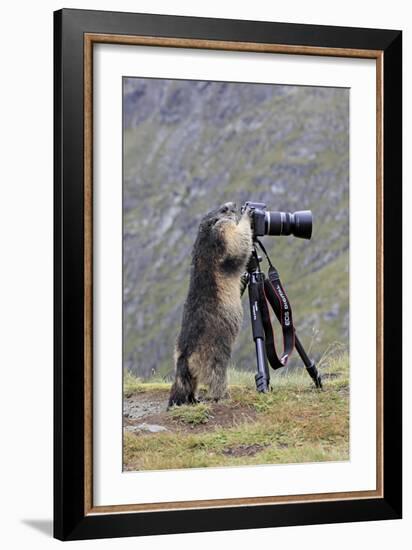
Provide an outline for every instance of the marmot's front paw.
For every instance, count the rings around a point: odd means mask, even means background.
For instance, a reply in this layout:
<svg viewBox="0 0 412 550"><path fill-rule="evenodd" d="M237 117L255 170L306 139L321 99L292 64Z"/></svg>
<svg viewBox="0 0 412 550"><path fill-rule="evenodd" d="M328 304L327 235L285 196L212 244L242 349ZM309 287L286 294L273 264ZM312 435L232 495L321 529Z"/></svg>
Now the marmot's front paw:
<svg viewBox="0 0 412 550"><path fill-rule="evenodd" d="M251 227L253 223L253 217L254 209L247 206L244 210L242 215L241 220L248 221Z"/></svg>

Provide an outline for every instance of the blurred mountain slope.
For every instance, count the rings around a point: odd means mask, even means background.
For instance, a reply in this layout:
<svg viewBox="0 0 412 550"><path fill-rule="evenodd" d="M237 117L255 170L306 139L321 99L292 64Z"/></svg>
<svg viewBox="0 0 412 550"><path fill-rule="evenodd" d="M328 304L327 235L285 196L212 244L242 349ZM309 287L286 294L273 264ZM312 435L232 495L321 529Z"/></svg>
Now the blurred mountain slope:
<svg viewBox="0 0 412 550"><path fill-rule="evenodd" d="M348 345L349 318L348 311L349 272L349 91L345 89L275 85L125 78L124 87L124 367L142 377L172 375L174 342L179 330L183 303L187 292L192 247L201 217L210 209L229 200L241 205L245 200L266 202L268 209L289 211L311 209L314 216L313 240L305 241L291 237L264 237L263 241L280 273L293 307L295 324L301 339L318 358L334 340ZM233 361L238 369L255 369L255 359L249 319L247 296L244 300L245 316L243 329L233 354Z"/></svg>

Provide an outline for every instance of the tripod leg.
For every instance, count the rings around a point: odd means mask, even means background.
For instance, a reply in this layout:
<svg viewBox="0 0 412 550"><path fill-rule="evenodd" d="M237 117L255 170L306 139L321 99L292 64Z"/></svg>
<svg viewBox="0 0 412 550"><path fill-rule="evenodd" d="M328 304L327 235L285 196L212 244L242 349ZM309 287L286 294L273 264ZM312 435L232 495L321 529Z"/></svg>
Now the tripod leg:
<svg viewBox="0 0 412 550"><path fill-rule="evenodd" d="M266 392L270 391L270 378L268 365L265 346L265 334L262 321L261 313L259 307L259 296L261 285L261 278L264 274L253 272L250 277L248 290L249 292L249 299L252 330L253 338L255 342L257 363L257 373L255 376L256 387L258 392Z"/></svg>
<svg viewBox="0 0 412 550"><path fill-rule="evenodd" d="M314 383L317 388L322 389L322 382L321 377L317 369L314 361L309 358L302 344L299 339L295 332L295 347L305 366L308 373L312 379Z"/></svg>
<svg viewBox="0 0 412 550"><path fill-rule="evenodd" d="M257 337L255 340L257 363L257 368L258 372L255 376L256 387L258 392L268 392L270 387L269 384L270 379L269 374L269 368L268 370L264 339Z"/></svg>

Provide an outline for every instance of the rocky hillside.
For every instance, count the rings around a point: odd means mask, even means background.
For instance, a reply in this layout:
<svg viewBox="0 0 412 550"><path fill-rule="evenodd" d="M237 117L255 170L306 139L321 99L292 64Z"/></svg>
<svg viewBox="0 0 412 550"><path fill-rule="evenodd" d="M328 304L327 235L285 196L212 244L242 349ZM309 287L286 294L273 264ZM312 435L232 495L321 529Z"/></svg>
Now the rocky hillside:
<svg viewBox="0 0 412 550"><path fill-rule="evenodd" d="M191 250L202 214L224 202L233 200L239 205L248 200L265 202L269 209L289 211L311 209L314 216L314 232L310 241L287 237L264 237L264 242L279 270L293 307L296 327L302 341L318 358L334 340L348 345L349 319L348 315L349 181L349 91L344 89L253 84L126 78L124 82L124 367L145 379L153 375L169 377L173 370L172 351L180 324L183 303L187 292ZM233 360L238 369L255 369L254 345L251 336L247 297L244 301L245 313L244 326L234 353Z"/></svg>

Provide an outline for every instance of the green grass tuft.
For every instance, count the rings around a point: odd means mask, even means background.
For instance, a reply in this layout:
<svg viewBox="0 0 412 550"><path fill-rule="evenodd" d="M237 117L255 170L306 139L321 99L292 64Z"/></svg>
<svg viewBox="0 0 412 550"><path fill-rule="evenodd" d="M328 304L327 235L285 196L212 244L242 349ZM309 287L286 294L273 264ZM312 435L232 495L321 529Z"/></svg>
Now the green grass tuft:
<svg viewBox="0 0 412 550"><path fill-rule="evenodd" d="M195 425L203 424L207 423L210 417L211 413L210 407L206 404L200 403L196 406L190 405L185 405L177 407L176 406L170 409L170 414L174 419L186 424Z"/></svg>

